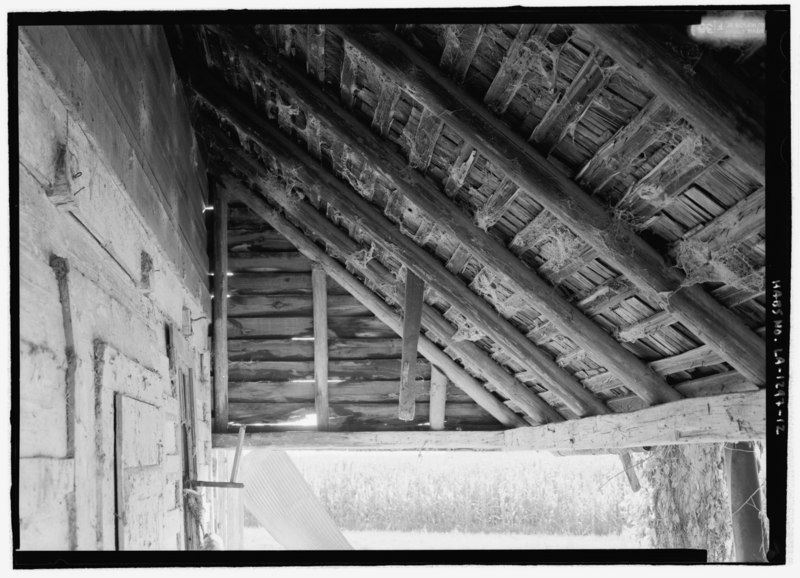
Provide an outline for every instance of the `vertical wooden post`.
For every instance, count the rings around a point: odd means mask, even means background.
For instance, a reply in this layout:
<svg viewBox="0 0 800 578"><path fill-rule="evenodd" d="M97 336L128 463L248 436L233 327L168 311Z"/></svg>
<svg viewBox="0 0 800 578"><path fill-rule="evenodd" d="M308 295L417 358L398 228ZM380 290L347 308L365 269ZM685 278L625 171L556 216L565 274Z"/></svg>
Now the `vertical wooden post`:
<svg viewBox="0 0 800 578"><path fill-rule="evenodd" d="M640 482L636 473L630 452L626 451L619 454L620 459L626 476L629 482L631 488L634 492L638 492L641 488Z"/></svg>
<svg viewBox="0 0 800 578"><path fill-rule="evenodd" d="M315 404L317 419L317 430L326 431L329 426L328 381L328 352L327 329L327 306L326 275L324 270L320 265L315 263L312 269L314 344L315 394Z"/></svg>
<svg viewBox="0 0 800 578"><path fill-rule="evenodd" d="M420 332L424 289L424 282L409 270L407 269L404 306L402 354L399 399L399 412L398 416L400 420L409 421L413 420L415 412L415 393L414 386L418 344Z"/></svg>
<svg viewBox="0 0 800 578"><path fill-rule="evenodd" d="M219 432L226 432L228 425L228 365L227 342L228 247L227 238L228 204L227 194L224 187L218 186L213 188L215 192L214 209L214 289L213 293L214 371L214 400L215 404L214 419L214 431Z"/></svg>
<svg viewBox="0 0 800 578"><path fill-rule="evenodd" d="M430 390L429 413L430 430L443 430L445 423L446 392L448 383L447 377L435 366L431 366L431 373Z"/></svg>
<svg viewBox="0 0 800 578"><path fill-rule="evenodd" d="M760 516L762 505L755 453L755 448L753 442L726 443L725 451L731 507L734 542L734 562L766 562L763 546L763 531Z"/></svg>

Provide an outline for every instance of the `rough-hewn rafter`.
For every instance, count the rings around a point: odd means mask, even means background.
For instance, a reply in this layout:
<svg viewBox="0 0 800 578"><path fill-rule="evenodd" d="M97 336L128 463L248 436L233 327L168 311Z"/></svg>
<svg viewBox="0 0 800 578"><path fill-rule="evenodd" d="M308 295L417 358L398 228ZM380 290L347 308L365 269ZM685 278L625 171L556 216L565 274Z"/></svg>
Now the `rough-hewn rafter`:
<svg viewBox="0 0 800 578"><path fill-rule="evenodd" d="M463 137L471 141L494 163L603 256L636 284L649 300L669 308L683 324L718 351L730 363L755 383L764 384L766 372L766 350L763 340L747 328L743 322L705 293L700 286L681 287L682 275L651 247L624 224L614 220L609 212L533 150L517 135L411 48L405 45L386 29L375 26L335 26L335 32L353 44L403 87L412 87L420 101L437 113L448 113L447 123ZM763 145L759 154L763 159Z"/></svg>
<svg viewBox="0 0 800 578"><path fill-rule="evenodd" d="M327 201L338 210L357 220L365 232L371 236L373 241L387 250L417 275L451 302L458 305L459 310L473 324L512 354L520 364L539 375L548 385L577 415L590 415L608 411L600 401L585 390L575 379L556 364L549 355L535 346L510 323L498 315L486 301L471 291L457 278L448 272L442 264L401 232L399 228L386 219L376 208L308 157L304 150L280 133L268 128L260 116L230 93L223 99L211 93L224 91L210 85L202 87L203 93L221 113L228 118L244 133L249 134L267 150L271 150L284 166L292 167L304 176L303 181L325 188ZM633 389L642 390L645 375L653 373L647 370L636 375L642 382L633 383ZM441 224L449 218L447 213L443 217L433 214ZM487 235L468 222L468 226L483 235ZM663 384L675 398L680 396ZM638 366L642 363L630 355Z"/></svg>
<svg viewBox="0 0 800 578"><path fill-rule="evenodd" d="M394 311L336 261L329 256L312 241L300 230L287 221L280 213L261 198L229 178L223 176L223 182L230 193L245 204L297 247L306 257L322 266L325 272L363 304L378 318L398 334L402 334L402 320ZM467 393L482 407L504 425L518 425L522 420L501 403L427 338L420 337L419 350L422 355L445 372L455 385Z"/></svg>
<svg viewBox="0 0 800 578"><path fill-rule="evenodd" d="M361 150L371 165L384 171L403 194L467 247L482 264L504 277L526 302L540 311L565 333L569 333L578 345L591 353L595 359L619 376L626 386L652 404L677 399L681 397L652 372L643 363L579 310L553 291L550 285L522 263L494 238L481 230L434 186L417 172L406 165L398 154L315 86L310 84L307 78L293 74L290 67L279 64L266 66L271 76L286 93L292 95L310 109L320 113L320 123L324 122L339 139L355 150ZM536 349L540 367L553 363L549 356L543 356ZM562 382L566 385L575 380L551 377L552 384ZM346 211L357 211L358 206L348 202ZM518 355L521 351L519 342L515 347ZM491 317L487 316L485 321L492 324ZM486 303L480 299L480 306L485 307ZM581 396L583 392L575 391L574 395ZM531 355L520 355L524 360ZM584 413L587 407L577 409ZM422 251L425 258L431 257ZM419 252L419 246L412 249Z"/></svg>
<svg viewBox="0 0 800 578"><path fill-rule="evenodd" d="M661 95L678 112L707 137L715 139L735 157L749 167L764 183L765 151L764 129L765 119L764 102L740 82L730 77L720 78L723 73L721 66L713 71L714 77L702 67L696 68L691 75L686 73L685 64L678 56L669 52L662 41L653 36L650 30L638 25L595 24L580 26L580 30L595 44L642 82Z"/></svg>
<svg viewBox="0 0 800 578"><path fill-rule="evenodd" d="M564 418L532 391L517 381L498 365L486 352L470 341L453 341L456 331L442 315L432 307L424 305L422 325L434 339L443 344L450 355L459 358L469 371L487 381L489 386L496 387L498 391L518 405L524 412L539 423L560 421ZM274 199L289 214L309 229L309 233L319 239L335 253L346 258L358 252L362 248L309 204L302 202L290 202L279 195L274 195ZM376 285L389 288L394 286L394 276L375 259L360 269L367 280ZM237 169L256 178L261 172L255 164L240 153L234 153L232 149L234 145L230 143L231 150L228 154L229 158L236 157L234 163ZM396 302L400 302L402 297L399 293L394 296ZM228 142L220 135L215 136L222 143Z"/></svg>

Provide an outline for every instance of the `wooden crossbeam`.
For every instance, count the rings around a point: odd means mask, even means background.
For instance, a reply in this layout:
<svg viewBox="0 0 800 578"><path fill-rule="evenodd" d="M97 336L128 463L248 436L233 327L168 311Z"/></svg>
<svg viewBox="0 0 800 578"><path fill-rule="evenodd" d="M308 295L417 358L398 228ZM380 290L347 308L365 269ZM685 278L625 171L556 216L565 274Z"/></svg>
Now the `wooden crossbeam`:
<svg viewBox="0 0 800 578"><path fill-rule="evenodd" d="M557 365L549 355L535 346L510 323L497 315L491 305L470 290L443 267L439 261L405 235L372 205L312 160L304 150L279 132L269 129L262 116L249 110L249 106L218 84L201 85L198 80L198 87L202 87L202 97L210 100L220 114L229 119L242 131L266 149L274 153L275 158L299 171L305 181L326 189L326 201L339 211L358 221L364 231L372 237L373 242L388 251L428 284L453 303L457 303L472 323L511 353L524 367L541 375L548 385L578 415L587 415L609 411L603 403L585 390L575 378ZM453 217L468 221L463 226L489 239L487 234L476 227L462 214L448 204L428 213L442 226ZM638 373L632 389L640 391L647 385L647 374L656 375L645 368ZM574 335L580 322L580 312L575 309L574 317L565 325ZM524 290L531 295L542 282L537 276L534 282ZM628 352L628 357L632 358L625 371L643 364ZM490 260L498 260L501 247L492 239L494 254ZM665 385L664 399L677 394ZM602 336L597 339L608 340L612 338L596 325ZM409 179L422 177L415 171L408 169ZM532 271L526 269L529 273L528 277L535 276ZM228 94L221 99L217 94ZM442 194L439 200L446 200Z"/></svg>
<svg viewBox="0 0 800 578"><path fill-rule="evenodd" d="M470 341L453 341L456 330L435 308L425 305L423 309L423 326L432 337L445 346L448 354L461 359L467 370L481 377L505 396L516 403L528 416L540 423L561 421L563 417L532 391L516 380L501 367L482 349ZM272 198L289 214L306 227L310 234L322 241L337 254L346 257L359 251L361 247L309 204L304 202L289 202L278 194ZM381 264L373 259L360 271L369 282L388 289L395 286L394 275ZM257 176L263 172L255 163L241 153L233 153L233 145L221 134L216 134L214 139L218 139L228 151L229 157L240 172ZM393 295L397 302L402 301L402 294ZM446 373L458 388L460 383L454 380L451 374Z"/></svg>
<svg viewBox="0 0 800 578"><path fill-rule="evenodd" d="M500 121L416 51L399 40L391 31L379 26L337 26L335 32L357 48L386 74L402 85L414 85L417 99L436 113L447 113L448 126L473 143L484 155L587 243L598 250L599 254L632 281L649 301L669 306L683 324L717 350L731 364L754 381L764 384L766 372L766 351L764 341L747 328L743 322L711 298L699 287L680 289L683 275L629 228L615 221L606 209L530 147L509 127ZM754 157L763 159L763 138L762 147ZM604 52L611 53L604 45L599 46ZM704 311L697 306L702 302Z"/></svg>
<svg viewBox="0 0 800 578"><path fill-rule="evenodd" d="M380 166L391 178L399 193L420 208L450 234L464 244L481 263L508 280L510 285L524 301L547 317L564 333L569 333L577 344L592 353L594 359L618 375L630 389L652 404L676 399L680 396L634 355L618 343L600 326L554 291L548 283L521 262L493 236L481 230L451 201L418 172L407 166L401 154L365 127L347 111L302 75L291 75L290 67L280 70L269 64L264 64L272 78L282 89L315 112L340 141L354 150L360 150L373 166ZM574 398L567 403L574 403L585 394L574 379L562 372L549 356L534 348L530 351L529 343L521 344L519 332L510 325L498 331L514 337L507 347L515 349L522 360L534 359L540 368L545 367L552 387L557 387ZM348 214L361 214L373 226L382 227L385 220L380 218L381 226L368 214L375 211L361 198L337 184L336 191L329 191L337 200L337 209ZM431 274L438 278L441 274L438 263L398 231L398 242L392 242L393 250L401 246L409 248L407 267L414 269L427 262ZM487 313L480 324L481 329L498 322L494 313ZM258 139L271 138L280 140L283 147L284 137L257 129ZM241 103L235 107L235 114L227 117L241 119L242 111L253 107ZM308 166L306 153L291 143L303 165ZM593 399L584 399L601 412L602 404ZM589 406L574 408L584 416ZM385 227L379 234L376 228L374 234L381 236L386 235ZM468 291L461 298L476 298ZM488 307L481 299L478 307ZM232 94L222 100L232 100ZM317 170L314 178L321 178ZM257 119L250 110L249 115Z"/></svg>
<svg viewBox="0 0 800 578"><path fill-rule="evenodd" d="M596 416L541 426L511 430L505 433L506 449L581 450L634 448L644 446L727 442L765 439L766 433L766 392L758 391L703 398L685 399L644 409L631 413Z"/></svg>
<svg viewBox="0 0 800 578"><path fill-rule="evenodd" d="M468 432L464 431L364 432L301 432L247 433L246 444L248 448L268 447L282 450L339 449L451 450L455 449L569 451L614 450L647 446L763 440L766 436L766 392L758 391L703 398L685 399L625 414L603 415L541 426L521 427L504 431ZM214 447L235 447L236 434L213 434L212 441Z"/></svg>
<svg viewBox="0 0 800 578"><path fill-rule="evenodd" d="M403 315L403 342L401 364L398 419L405 421L411 421L414 417L414 388L417 347L419 339L423 305L424 282L412 272L407 271Z"/></svg>
<svg viewBox="0 0 800 578"><path fill-rule="evenodd" d="M639 25L585 24L579 27L581 32L642 83L661 96L680 114L707 137L715 140L741 162L748 166L763 183L765 175L765 111L763 99L730 75L725 75L723 67L714 67L713 71L698 66L691 75L686 73L685 64L678 56L668 51L663 41L654 36L651 30Z"/></svg>
<svg viewBox="0 0 800 578"><path fill-rule="evenodd" d="M228 221L228 200L224 188L216 186L214 190L214 263L213 301L214 393L214 431L226 431L228 424L228 355L227 346L228 272L228 239L227 235Z"/></svg>
<svg viewBox="0 0 800 578"><path fill-rule="evenodd" d="M312 291L314 334L314 368L315 390L315 410L317 418L317 430L326 431L329 426L328 380L328 370L327 285L325 270L319 264L314 264L312 271Z"/></svg>
<svg viewBox="0 0 800 578"><path fill-rule="evenodd" d="M233 194L297 247L306 257L320 264L327 274L366 306L379 319L399 335L402 331L402 320L395 312L369 289L360 282L341 265L322 250L299 229L287 221L280 213L265 201L230 178L225 177L223 181L228 189ZM519 425L522 420L501 403L427 338L421 335L419 346L420 353L443 370L456 386L468 393L477 403L505 426Z"/></svg>

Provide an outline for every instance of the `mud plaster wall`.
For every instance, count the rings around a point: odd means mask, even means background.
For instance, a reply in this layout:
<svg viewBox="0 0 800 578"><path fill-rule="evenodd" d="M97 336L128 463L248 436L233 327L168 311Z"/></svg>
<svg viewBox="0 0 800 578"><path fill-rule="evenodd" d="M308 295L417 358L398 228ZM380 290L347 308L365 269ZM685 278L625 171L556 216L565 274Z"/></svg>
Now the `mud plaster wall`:
<svg viewBox="0 0 800 578"><path fill-rule="evenodd" d="M114 482L114 394L119 392L155 406L162 417L156 443L163 480L159 530L155 545L172 550L182 544L181 464L178 396L170 376L164 323L172 323L180 339L182 360L194 373L198 475L208 480L211 449L210 431L211 411L208 328L211 315L202 211L207 195L204 171L193 140L185 101L175 78L165 40L160 27L53 27L21 30L18 52L19 127L20 463L20 547L24 549L114 549L116 528ZM68 191L59 207L48 193Z"/></svg>

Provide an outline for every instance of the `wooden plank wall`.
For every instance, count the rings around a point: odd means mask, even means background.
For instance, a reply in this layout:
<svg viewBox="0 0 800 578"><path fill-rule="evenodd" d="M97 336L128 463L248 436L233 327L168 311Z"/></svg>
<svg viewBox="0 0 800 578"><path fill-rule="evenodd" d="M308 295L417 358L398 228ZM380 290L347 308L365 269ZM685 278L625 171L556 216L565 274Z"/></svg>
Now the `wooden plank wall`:
<svg viewBox="0 0 800 578"><path fill-rule="evenodd" d="M312 276L312 263L298 252L292 245L244 206L231 205L229 216L229 267L228 334L229 375L229 418L231 423L248 423L248 431L315 428L315 405ZM427 429L431 366L425 359L418 358L416 387L417 411L413 421L405 422L397 419L402 339L329 278L327 284L330 430L380 430ZM447 394L446 429L460 427L475 429L495 428L499 425L461 391L449 384Z"/></svg>
<svg viewBox="0 0 800 578"><path fill-rule="evenodd" d="M181 547L181 463L176 441L178 402L168 358L165 325L181 326L181 355L196 377L196 413L201 423L198 452L201 477L207 473L210 450L210 401L208 342L209 304L206 271L191 263L190 250L205 251L205 231L197 230L192 238L177 236L174 210L162 210L165 202L156 189L179 174L188 182L169 199L193 195L185 214L200 212L203 196L198 169L191 161L191 133L174 136L163 130L130 131L130 109L119 107L119 100L130 98L118 82L92 72L114 64L112 56L120 51L157 50L159 30L120 30L100 54L83 54L66 28L56 26L31 32L17 47L19 116L18 214L20 274L20 381L20 480L20 549L114 549L116 518L114 490L114 393L123 393L155 406L163 429L163 460L156 477L164 498L161 506L143 506L159 520L160 536L155 548L174 549ZM115 79L134 83L147 110L137 113L164 126L171 113L156 109L161 105L188 119L179 99L169 100L171 65L166 52L163 59L139 58L134 66L150 73ZM59 150L65 150L69 204L56 206L50 193L59 176ZM170 149L174 162L143 169L158 149Z"/></svg>

